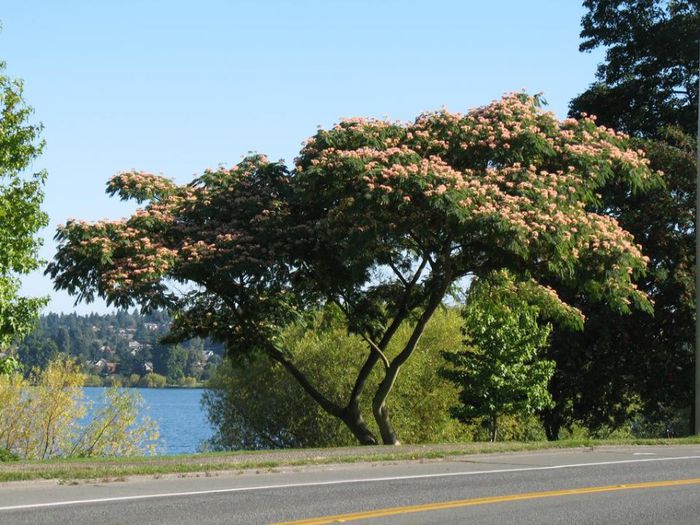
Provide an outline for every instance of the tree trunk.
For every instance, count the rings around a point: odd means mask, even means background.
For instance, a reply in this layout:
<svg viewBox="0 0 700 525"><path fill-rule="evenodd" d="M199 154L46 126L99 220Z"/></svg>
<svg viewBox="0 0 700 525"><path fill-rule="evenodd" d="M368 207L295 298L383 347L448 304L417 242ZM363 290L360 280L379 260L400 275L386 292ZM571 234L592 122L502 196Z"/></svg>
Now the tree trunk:
<svg viewBox="0 0 700 525"><path fill-rule="evenodd" d="M366 381L379 358L377 353L371 352L358 376L348 405L343 408L325 396L311 384L307 377L279 349L270 346L266 349L271 358L283 365L312 399L318 403L327 413L342 420L362 445L377 445L377 440L367 426L359 409L359 397ZM386 369L385 376L378 388L373 399L373 414L380 431L383 444L400 445L390 420L386 400L393 386L401 366L412 354L430 318L441 303L450 283L449 273L445 273L438 279L432 283L431 292L426 308L420 317L405 347ZM401 311L394 320L379 344L380 351L384 350L407 315L407 311Z"/></svg>
<svg viewBox="0 0 700 525"><path fill-rule="evenodd" d="M497 416L495 415L491 415L489 421L489 439L492 443L496 441L497 435Z"/></svg>
<svg viewBox="0 0 700 525"><path fill-rule="evenodd" d="M696 426L695 419L695 403L693 398L690 404L689 412L688 429L688 435L694 435Z"/></svg>
<svg viewBox="0 0 700 525"><path fill-rule="evenodd" d="M318 403L321 408L331 415L338 418L343 422L362 445L377 445L377 440L368 427L361 414L358 401L359 395L352 398L347 407L342 408L325 396L311 384L307 377L279 350L270 347L268 350L270 357L284 366L288 372L292 374L300 385L312 399Z"/></svg>
<svg viewBox="0 0 700 525"><path fill-rule="evenodd" d="M363 445L377 445L378 443L376 438L369 429L358 407L356 408L352 408L348 407L341 417L341 419L360 443Z"/></svg>
<svg viewBox="0 0 700 525"><path fill-rule="evenodd" d="M547 440L550 441L558 441L562 424L561 417L552 409L547 409L542 415L542 420Z"/></svg>
<svg viewBox="0 0 700 525"><path fill-rule="evenodd" d="M373 414L380 431L383 443L387 445L396 445L400 444L390 420L386 400L392 389L401 367L414 351L423 333L426 325L441 302L450 281L445 275L442 280L435 284L426 308L416 324L412 333L403 350L391 361L390 366L386 369L384 378L380 384L373 399Z"/></svg>
<svg viewBox="0 0 700 525"><path fill-rule="evenodd" d="M391 423L386 403L383 402L377 405L373 402L373 413L380 430L383 444L388 445L401 445Z"/></svg>

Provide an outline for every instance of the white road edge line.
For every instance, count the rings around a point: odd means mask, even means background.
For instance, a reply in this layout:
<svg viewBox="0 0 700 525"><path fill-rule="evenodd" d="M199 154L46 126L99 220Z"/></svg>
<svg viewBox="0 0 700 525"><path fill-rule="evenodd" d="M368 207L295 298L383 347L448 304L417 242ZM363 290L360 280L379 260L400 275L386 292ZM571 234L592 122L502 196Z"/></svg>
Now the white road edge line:
<svg viewBox="0 0 700 525"><path fill-rule="evenodd" d="M376 482L449 477L471 476L504 473L566 469L611 465L700 459L700 455L692 456L660 457L641 459L623 460L546 466L459 472L440 473L357 479L338 480L287 484L280 484L246 487L242 487L196 491L148 494L103 498L50 502L0 507L0 511L22 510L51 507L99 503L115 502L202 495L291 488Z"/></svg>

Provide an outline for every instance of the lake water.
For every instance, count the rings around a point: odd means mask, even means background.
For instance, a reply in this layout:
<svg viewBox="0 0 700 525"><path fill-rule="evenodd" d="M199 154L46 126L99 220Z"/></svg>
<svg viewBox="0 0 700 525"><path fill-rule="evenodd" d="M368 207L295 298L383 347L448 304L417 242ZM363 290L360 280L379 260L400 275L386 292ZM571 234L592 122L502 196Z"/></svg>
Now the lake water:
<svg viewBox="0 0 700 525"><path fill-rule="evenodd" d="M146 414L158 424L159 428L160 438L157 450L157 454L172 454L193 453L198 451L202 443L212 435L212 430L200 402L204 389L154 388L133 388L143 397L146 407ZM100 387L84 387L85 398L97 403L102 396L104 389Z"/></svg>

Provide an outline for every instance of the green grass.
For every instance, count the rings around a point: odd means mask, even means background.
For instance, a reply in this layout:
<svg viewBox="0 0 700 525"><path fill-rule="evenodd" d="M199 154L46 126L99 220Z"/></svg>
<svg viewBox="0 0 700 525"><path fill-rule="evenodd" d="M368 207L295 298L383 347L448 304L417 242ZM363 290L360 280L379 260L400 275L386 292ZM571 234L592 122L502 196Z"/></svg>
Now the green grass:
<svg viewBox="0 0 700 525"><path fill-rule="evenodd" d="M4 482L21 480L54 479L63 481L92 479L120 481L129 476L142 475L155 476L166 475L210 475L224 471L238 472L302 466L360 462L437 460L461 455L573 448L592 448L606 446L665 445L700 444L700 437L669 439L576 439L553 442L513 442L424 445L408 445L397 447L359 447L271 451L208 453L184 455L113 458L66 458L38 461L17 461L0 463L0 481Z"/></svg>

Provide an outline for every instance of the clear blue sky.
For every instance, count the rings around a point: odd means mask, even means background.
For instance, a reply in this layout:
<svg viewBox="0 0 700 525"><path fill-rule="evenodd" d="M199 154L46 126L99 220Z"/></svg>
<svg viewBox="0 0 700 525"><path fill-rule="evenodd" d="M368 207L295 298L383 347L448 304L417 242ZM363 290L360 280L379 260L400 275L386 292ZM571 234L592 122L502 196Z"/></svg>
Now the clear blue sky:
<svg viewBox="0 0 700 525"><path fill-rule="evenodd" d="M564 117L569 100L589 86L602 55L578 52L582 8L576 0L412 1L255 0L245 1L69 1L3 0L1 12L0 58L7 62L9 75L25 80L25 98L35 109L35 119L44 123L47 148L33 168L49 170L44 207L51 219L42 256L51 259L55 246L51 239L56 226L71 217L91 220L126 216L134 207L105 196L105 181L117 171L133 168L159 172L184 182L206 167L235 163L249 150L292 161L303 140L314 133L318 124L327 128L343 116L370 116L409 120L423 111L443 107L462 112L514 90L542 91L554 112ZM73 298L53 291L51 281L38 272L25 278L24 293L53 296L49 311L73 312ZM77 312L105 311L104 304L78 305Z"/></svg>

